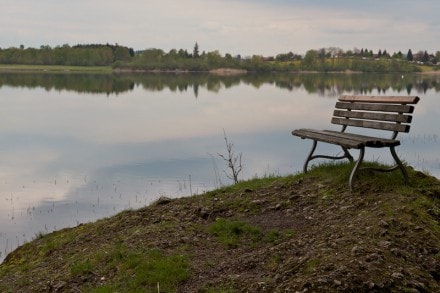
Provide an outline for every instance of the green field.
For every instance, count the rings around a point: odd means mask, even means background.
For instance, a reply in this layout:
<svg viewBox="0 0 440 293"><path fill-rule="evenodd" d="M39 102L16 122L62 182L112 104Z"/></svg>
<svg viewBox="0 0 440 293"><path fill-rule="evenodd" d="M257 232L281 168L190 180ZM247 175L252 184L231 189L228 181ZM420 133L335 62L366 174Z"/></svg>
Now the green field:
<svg viewBox="0 0 440 293"><path fill-rule="evenodd" d="M30 65L8 64L0 64L0 72L59 72L63 72L86 73L112 73L112 67L108 66L75 66L53 65Z"/></svg>

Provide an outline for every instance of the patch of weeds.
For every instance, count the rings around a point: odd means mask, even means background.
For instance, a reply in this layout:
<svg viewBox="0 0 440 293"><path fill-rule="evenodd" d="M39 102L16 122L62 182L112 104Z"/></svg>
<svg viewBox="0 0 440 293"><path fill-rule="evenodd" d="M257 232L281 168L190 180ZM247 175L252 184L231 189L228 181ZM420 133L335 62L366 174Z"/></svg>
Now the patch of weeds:
<svg viewBox="0 0 440 293"><path fill-rule="evenodd" d="M288 230L283 231L283 232L285 236L285 237L290 238L292 238L296 236L297 232L293 230L288 229Z"/></svg>
<svg viewBox="0 0 440 293"><path fill-rule="evenodd" d="M92 292L110 292L121 291L136 292L141 289L145 292L175 292L177 285L189 277L189 262L186 256L182 255L166 255L157 249L146 251L133 251L118 243L111 253L111 264L109 264L112 268L118 271L117 277L112 278L111 282L92 290Z"/></svg>
<svg viewBox="0 0 440 293"><path fill-rule="evenodd" d="M95 267L90 260L87 260L83 261L79 261L75 262L71 265L70 266L70 274L73 276L78 276L85 275L89 273L93 272L93 268Z"/></svg>
<svg viewBox="0 0 440 293"><path fill-rule="evenodd" d="M318 259L310 259L305 263L304 272L310 274L308 273L313 273L316 269L320 263L320 260Z"/></svg>
<svg viewBox="0 0 440 293"><path fill-rule="evenodd" d="M65 232L63 233L59 232L55 232L50 234L44 235L40 233L37 234L43 244L42 243L41 251L43 255L48 255L54 251L55 250L59 249L68 243L72 242L75 238L75 234L72 232Z"/></svg>
<svg viewBox="0 0 440 293"><path fill-rule="evenodd" d="M41 231L37 233L36 233L33 239L32 240L32 241L42 239L45 235L45 233Z"/></svg>
<svg viewBox="0 0 440 293"><path fill-rule="evenodd" d="M147 253L145 257L142 257L138 254L129 255L125 261L123 267L129 271L135 271L135 277L130 280L128 287L134 289L147 286L155 288L160 286L161 291L169 292L174 291L179 283L187 279L189 275L189 263L186 257L181 255L176 255L166 256L158 250L152 250Z"/></svg>
<svg viewBox="0 0 440 293"><path fill-rule="evenodd" d="M227 207L230 209L240 213L256 214L261 210L261 206L256 203L251 201L249 198L235 197L228 200L223 203L225 207Z"/></svg>
<svg viewBox="0 0 440 293"><path fill-rule="evenodd" d="M224 219L219 219L208 227L208 232L216 236L218 240L228 248L236 248L242 244L245 240L249 240L255 243L262 237L262 232L258 227L254 227L246 223L240 221L236 221Z"/></svg>
<svg viewBox="0 0 440 293"><path fill-rule="evenodd" d="M353 164L346 162L325 162L327 163L322 163L318 165L313 165L310 170L307 174L311 174L311 175L320 177L321 178L325 178L330 179L336 183L345 184L348 182L349 177Z"/></svg>
<svg viewBox="0 0 440 293"><path fill-rule="evenodd" d="M271 177L259 178L255 178L245 181L241 181L233 185L227 186L213 191L207 192L207 195L214 196L223 193L237 193L241 192L246 189L251 190L255 190L264 187L268 186L278 181L287 182L291 180L295 176L289 176L285 177Z"/></svg>
<svg viewBox="0 0 440 293"><path fill-rule="evenodd" d="M19 286L26 286L31 284L32 283L30 279L27 277L23 275L24 276L20 276L17 281L14 285ZM12 290L11 292L13 292Z"/></svg>
<svg viewBox="0 0 440 293"><path fill-rule="evenodd" d="M266 266L268 269L273 271L277 269L281 263L283 259L280 254L275 254L277 255L272 255L268 261L267 260Z"/></svg>
<svg viewBox="0 0 440 293"><path fill-rule="evenodd" d="M173 229L177 227L177 223L175 221L171 221L167 220L169 221L161 221L158 225L162 231L163 230Z"/></svg>
<svg viewBox="0 0 440 293"><path fill-rule="evenodd" d="M393 172L377 172L367 169L362 168L379 169L388 169L392 167L378 162L364 161L357 173L357 177L354 179L355 191L357 183L362 184L373 185L379 187L388 187L392 188L403 185L403 177L399 169ZM354 166L354 162L326 162L312 167L309 173L319 177L328 179L336 183L347 185L349 177Z"/></svg>
<svg viewBox="0 0 440 293"><path fill-rule="evenodd" d="M90 292L97 293L110 293L117 292L117 289L111 285L103 285L103 286L92 289Z"/></svg>
<svg viewBox="0 0 440 293"><path fill-rule="evenodd" d="M280 240L281 236L280 232L277 230L271 230L264 235L264 240L267 242L275 244Z"/></svg>
<svg viewBox="0 0 440 293"><path fill-rule="evenodd" d="M296 234L297 233L293 230L283 230L281 231L273 229L265 233L263 240L268 243L277 244L283 240L293 238Z"/></svg>
<svg viewBox="0 0 440 293"><path fill-rule="evenodd" d="M208 285L203 291L203 292L210 293L234 293L239 292L231 282L227 282L227 283L216 284Z"/></svg>
<svg viewBox="0 0 440 293"><path fill-rule="evenodd" d="M440 210L438 205L436 205L435 201L430 198L426 196L420 196L411 202L411 207L415 215L416 214L419 221L430 225L430 229L431 229L440 235L440 227L438 217Z"/></svg>

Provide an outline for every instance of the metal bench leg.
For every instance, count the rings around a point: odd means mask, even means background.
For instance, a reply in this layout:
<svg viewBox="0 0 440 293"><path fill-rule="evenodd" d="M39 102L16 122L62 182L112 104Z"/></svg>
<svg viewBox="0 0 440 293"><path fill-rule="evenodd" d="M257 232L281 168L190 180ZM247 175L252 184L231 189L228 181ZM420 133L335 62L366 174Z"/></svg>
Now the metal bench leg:
<svg viewBox="0 0 440 293"><path fill-rule="evenodd" d="M309 162L313 160L318 158L329 159L338 160L346 158L351 162L353 162L353 158L349 152L346 148L342 147L344 154L343 156L338 156L318 155L313 155L316 149L318 140L313 140L313 142L312 147L306 160L305 161L303 168L303 173L307 173L308 166Z"/></svg>
<svg viewBox="0 0 440 293"><path fill-rule="evenodd" d="M349 158L347 159L351 162L353 162L354 159L353 158L350 153L346 148L342 147L343 150L345 155L344 156L344 157Z"/></svg>
<svg viewBox="0 0 440 293"><path fill-rule="evenodd" d="M396 147L390 147L390 150L393 157L398 167L401 171L403 175L405 184L409 184L409 177L406 169L403 165L396 153L395 148Z"/></svg>
<svg viewBox="0 0 440 293"><path fill-rule="evenodd" d="M362 163L364 155L365 149L366 148L360 148L360 151L358 159L355 165L352 170L349 180L349 187L351 192L353 189L353 179L354 179L359 168L361 163Z"/></svg>
<svg viewBox="0 0 440 293"><path fill-rule="evenodd" d="M313 140L313 144L308 156L304 164L303 168L303 172L306 173L307 173L307 169L309 161L311 161L313 156L313 154L315 150L317 145L317 141L315 140Z"/></svg>

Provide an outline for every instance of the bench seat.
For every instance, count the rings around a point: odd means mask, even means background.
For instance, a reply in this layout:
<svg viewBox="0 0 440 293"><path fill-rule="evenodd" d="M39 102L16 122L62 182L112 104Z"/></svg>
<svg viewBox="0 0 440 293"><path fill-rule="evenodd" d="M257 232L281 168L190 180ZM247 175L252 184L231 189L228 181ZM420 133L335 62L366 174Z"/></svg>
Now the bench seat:
<svg viewBox="0 0 440 293"><path fill-rule="evenodd" d="M363 147L369 147L378 148L396 146L400 145L400 141L395 139L389 139L377 137L361 135L357 134L337 131L325 130L306 129L301 129L293 130L292 134L299 137L304 138L311 139L332 144L336 144L349 149L353 148L355 149L359 149Z"/></svg>

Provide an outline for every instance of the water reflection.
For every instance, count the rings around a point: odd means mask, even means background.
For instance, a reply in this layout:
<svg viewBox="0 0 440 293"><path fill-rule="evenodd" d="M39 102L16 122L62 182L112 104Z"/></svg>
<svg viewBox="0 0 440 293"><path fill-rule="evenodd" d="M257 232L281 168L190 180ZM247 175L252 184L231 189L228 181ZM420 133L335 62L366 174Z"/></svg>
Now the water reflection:
<svg viewBox="0 0 440 293"><path fill-rule="evenodd" d="M26 241L30 240L39 232L46 232L108 216L124 209L143 206L163 195L176 197L199 193L231 182L224 176L225 165L216 155L225 151L223 128L238 152L243 152L244 179L275 174L283 175L299 171L310 147L310 143L291 137L290 130L302 127L327 128L336 97L341 94L365 93L370 94L418 94L422 99L416 108L411 134L400 136L403 142L398 155L412 166L440 177L439 132L437 127L439 114L439 76L427 75L324 74L280 74L228 76L197 74L118 74L101 75L16 73L0 75L0 201L0 261L11 250ZM378 151L367 153L367 159L386 160L389 156Z"/></svg>
<svg viewBox="0 0 440 293"><path fill-rule="evenodd" d="M135 86L140 86L147 91L160 91L168 89L174 92L192 91L197 98L201 88L214 92L218 92L222 89L227 89L244 84L259 88L266 84L272 84L279 88L291 91L302 88L308 93L314 93L331 96L340 94L347 91L363 94L368 94L376 92L385 94L390 91L405 94L426 93L429 89L440 92L440 75L418 74L342 74L338 73L330 74L299 74L295 73L289 74L270 73L266 74L223 75L197 73L170 73L130 74L60 74L47 73L43 74L27 73L0 73L0 88L4 86L32 88L43 88L48 91L53 90L59 91L64 90L80 93L90 93L119 94L135 90Z"/></svg>

